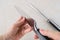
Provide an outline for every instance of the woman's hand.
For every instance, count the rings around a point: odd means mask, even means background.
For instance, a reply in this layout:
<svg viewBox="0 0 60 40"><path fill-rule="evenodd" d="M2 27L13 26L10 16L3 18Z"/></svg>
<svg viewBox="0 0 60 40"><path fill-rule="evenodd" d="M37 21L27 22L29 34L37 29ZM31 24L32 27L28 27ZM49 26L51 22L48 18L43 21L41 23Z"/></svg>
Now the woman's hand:
<svg viewBox="0 0 60 40"><path fill-rule="evenodd" d="M20 17L22 18L18 18L20 19L15 22L17 23L14 23L10 29L10 32L8 29L9 32L5 34L4 38L5 36L5 40L17 40L21 39L24 35L32 30L33 26L34 20L30 18L28 19L24 18L26 17Z"/></svg>
<svg viewBox="0 0 60 40"><path fill-rule="evenodd" d="M57 32L46 30L41 29L40 32L41 34L50 38L53 40L60 40L60 32ZM38 38L37 34L36 36L35 34L34 39L37 40Z"/></svg>

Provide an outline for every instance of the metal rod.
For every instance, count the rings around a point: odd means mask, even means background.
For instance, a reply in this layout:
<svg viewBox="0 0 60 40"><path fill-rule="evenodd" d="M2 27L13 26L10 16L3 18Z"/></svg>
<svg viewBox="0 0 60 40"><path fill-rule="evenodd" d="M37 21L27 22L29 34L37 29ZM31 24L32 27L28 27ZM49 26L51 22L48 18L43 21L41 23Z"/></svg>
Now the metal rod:
<svg viewBox="0 0 60 40"><path fill-rule="evenodd" d="M44 15L44 19L45 17L48 21L48 18L37 8L32 4L30 3L34 9L35 8L43 17Z"/></svg>

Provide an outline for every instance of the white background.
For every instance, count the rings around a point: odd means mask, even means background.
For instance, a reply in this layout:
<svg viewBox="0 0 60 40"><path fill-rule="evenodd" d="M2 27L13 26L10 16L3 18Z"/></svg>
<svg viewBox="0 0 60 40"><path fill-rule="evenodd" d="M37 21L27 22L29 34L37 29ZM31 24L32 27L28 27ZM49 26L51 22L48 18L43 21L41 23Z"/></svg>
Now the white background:
<svg viewBox="0 0 60 40"><path fill-rule="evenodd" d="M47 20L44 20L45 18L39 14L39 12L33 8L34 9L30 8L33 7L29 4L31 3L37 7L41 12L49 18L53 19L59 26L60 24L60 0L0 0L0 34L4 34L8 29L18 18L19 17L21 16L17 10L16 10L15 6L19 7L20 8L27 14L32 18L36 20L37 22L37 26L40 28L48 30L54 30L55 32L55 29L50 25L45 21ZM21 40L33 40L34 31L33 33L33 31L29 33L24 36ZM22 12L21 11L21 13L22 13Z"/></svg>

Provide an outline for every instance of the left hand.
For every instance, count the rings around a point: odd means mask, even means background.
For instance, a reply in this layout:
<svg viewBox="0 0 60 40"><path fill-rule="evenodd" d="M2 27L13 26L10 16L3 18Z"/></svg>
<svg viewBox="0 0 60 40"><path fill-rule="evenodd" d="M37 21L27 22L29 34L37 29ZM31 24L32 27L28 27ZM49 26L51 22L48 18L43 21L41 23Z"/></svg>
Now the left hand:
<svg viewBox="0 0 60 40"><path fill-rule="evenodd" d="M5 39L8 40L12 40L10 39L14 40L18 40L21 39L24 35L32 30L34 24L34 20L30 18L28 19L24 18L26 17L20 17L22 18L18 18L20 19L15 22L17 23L14 23L10 29L10 31L8 30L9 31L6 35L5 33Z"/></svg>

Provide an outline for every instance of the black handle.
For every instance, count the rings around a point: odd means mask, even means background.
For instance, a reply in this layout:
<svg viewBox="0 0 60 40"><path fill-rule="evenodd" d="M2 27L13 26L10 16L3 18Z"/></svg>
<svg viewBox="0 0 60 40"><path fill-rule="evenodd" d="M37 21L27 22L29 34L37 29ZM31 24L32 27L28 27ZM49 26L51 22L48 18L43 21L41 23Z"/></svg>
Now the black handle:
<svg viewBox="0 0 60 40"><path fill-rule="evenodd" d="M57 30L60 32L60 26L56 24L53 20L49 19L48 22L49 23Z"/></svg>

